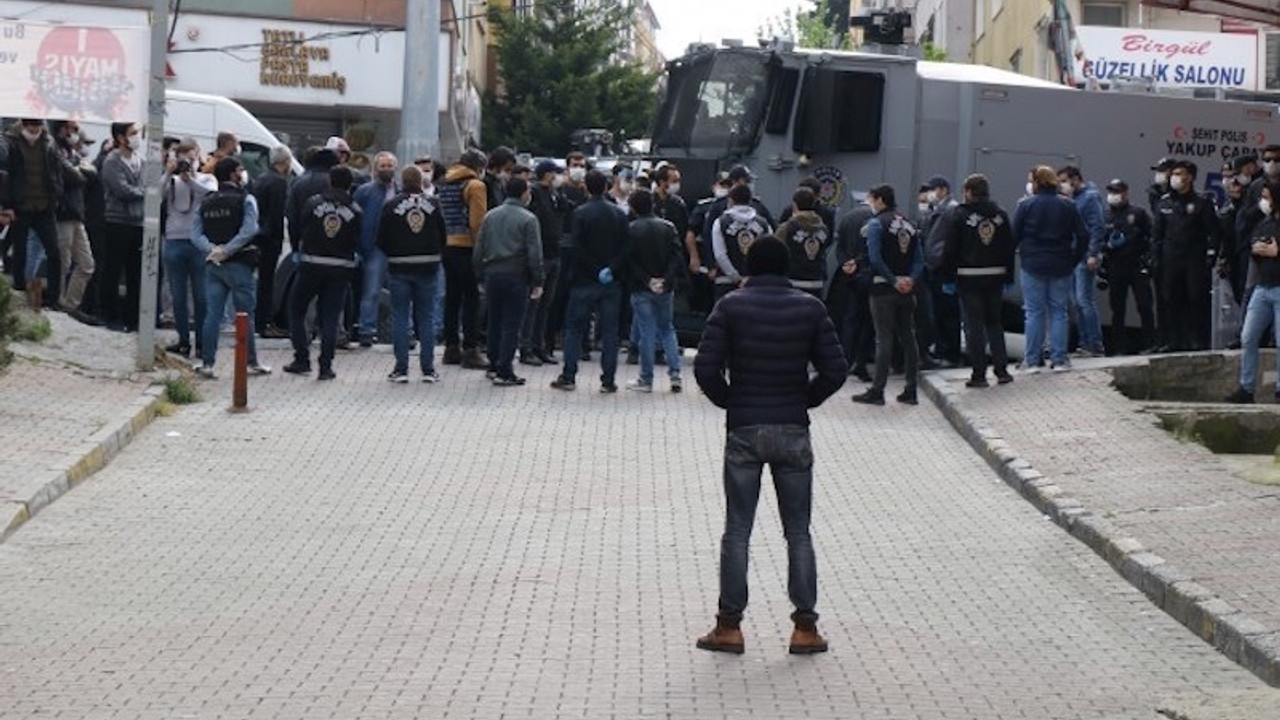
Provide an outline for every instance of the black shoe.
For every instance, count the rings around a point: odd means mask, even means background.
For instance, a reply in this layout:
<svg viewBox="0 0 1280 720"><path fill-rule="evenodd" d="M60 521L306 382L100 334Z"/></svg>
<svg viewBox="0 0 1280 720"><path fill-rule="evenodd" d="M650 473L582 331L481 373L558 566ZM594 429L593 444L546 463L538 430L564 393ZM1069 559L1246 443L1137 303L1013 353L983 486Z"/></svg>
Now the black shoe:
<svg viewBox="0 0 1280 720"><path fill-rule="evenodd" d="M1007 384L1012 383L1014 379L1010 373L1006 372L996 374L998 384L1003 385Z"/></svg>
<svg viewBox="0 0 1280 720"><path fill-rule="evenodd" d="M942 367L942 364L938 361L931 358L927 357L920 360L920 370L925 371L938 369Z"/></svg>
<svg viewBox="0 0 1280 720"><path fill-rule="evenodd" d="M317 381L324 381L336 379L336 375L332 369L333 368L321 368L317 376Z"/></svg>
<svg viewBox="0 0 1280 720"><path fill-rule="evenodd" d="M576 382L563 376L559 376L549 384L554 389L568 391L572 391L576 389Z"/></svg>
<svg viewBox="0 0 1280 720"><path fill-rule="evenodd" d="M582 351L580 355L580 362L590 362L592 358L589 351Z"/></svg>
<svg viewBox="0 0 1280 720"><path fill-rule="evenodd" d="M525 378L512 375L510 376L499 376L492 379L492 385L499 387L521 386L526 384Z"/></svg>
<svg viewBox="0 0 1280 720"><path fill-rule="evenodd" d="M557 364L557 359L553 352L540 350L533 353L545 364Z"/></svg>
<svg viewBox="0 0 1280 720"><path fill-rule="evenodd" d="M1238 388L1224 399L1225 402L1235 404L1250 404L1254 403L1254 394L1242 388Z"/></svg>
<svg viewBox="0 0 1280 720"><path fill-rule="evenodd" d="M272 324L267 324L259 334L262 339L288 339L291 333Z"/></svg>
<svg viewBox="0 0 1280 720"><path fill-rule="evenodd" d="M882 392L871 388L860 394L852 396L851 400L856 403L882 406L886 403Z"/></svg>
<svg viewBox="0 0 1280 720"><path fill-rule="evenodd" d="M536 354L529 350L521 350L519 356L519 363L525 365L536 367L542 366L545 362Z"/></svg>
<svg viewBox="0 0 1280 720"><path fill-rule="evenodd" d="M971 388L985 388L989 387L989 383L985 377L972 377L967 381L965 382L965 386Z"/></svg>
<svg viewBox="0 0 1280 720"><path fill-rule="evenodd" d="M359 340L359 346L362 348L370 348L374 345L373 339L368 337L364 337Z"/></svg>
<svg viewBox="0 0 1280 720"><path fill-rule="evenodd" d="M457 345L446 345L442 361L446 365L461 365L462 353L461 348Z"/></svg>
<svg viewBox="0 0 1280 720"><path fill-rule="evenodd" d="M189 343L184 343L179 341L165 347L166 352L180 355L184 357L190 357L191 347Z"/></svg>
<svg viewBox="0 0 1280 720"><path fill-rule="evenodd" d="M602 382L600 389L600 393L605 394L612 394L617 392L618 388L616 384L611 382Z"/></svg>
<svg viewBox="0 0 1280 720"><path fill-rule="evenodd" d="M79 309L71 309L67 314L74 319L86 325L96 327L104 325L102 320L91 314Z"/></svg>
<svg viewBox="0 0 1280 720"><path fill-rule="evenodd" d="M905 390L896 397L897 402L909 405L918 405L917 390L913 387Z"/></svg>
<svg viewBox="0 0 1280 720"><path fill-rule="evenodd" d="M1234 339L1227 345L1227 349L1234 350L1241 349L1242 345L1242 341L1239 339Z"/></svg>
<svg viewBox="0 0 1280 720"><path fill-rule="evenodd" d="M282 367L283 371L290 374L305 375L310 374L312 369L309 363L304 363L296 360Z"/></svg>
<svg viewBox="0 0 1280 720"><path fill-rule="evenodd" d="M631 365L639 365L639 352L636 350L630 350L627 354L626 360L626 364Z"/></svg>
<svg viewBox="0 0 1280 720"><path fill-rule="evenodd" d="M872 375L869 372L865 366L855 366L850 374L862 382L869 383L873 381Z"/></svg>

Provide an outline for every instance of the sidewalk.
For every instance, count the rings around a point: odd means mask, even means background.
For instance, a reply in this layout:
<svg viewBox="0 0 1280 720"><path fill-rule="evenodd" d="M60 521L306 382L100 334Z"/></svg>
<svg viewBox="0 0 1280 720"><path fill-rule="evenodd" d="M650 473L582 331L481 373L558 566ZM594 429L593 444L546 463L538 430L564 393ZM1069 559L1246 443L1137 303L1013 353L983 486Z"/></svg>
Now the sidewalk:
<svg viewBox="0 0 1280 720"><path fill-rule="evenodd" d="M1251 483L1234 474L1228 458L1216 456L1199 444L1179 441L1161 428L1158 418L1111 387L1108 359L1077 362L1075 371L1063 374L1017 375L1014 384L979 390L964 388L967 370L927 374L921 385L949 420L1010 486L1101 556L1161 608L1212 645L1274 686L1280 685L1280 539L1280 494L1275 486Z"/></svg>
<svg viewBox="0 0 1280 720"><path fill-rule="evenodd" d="M0 447L4 459L0 469L0 542L48 504L105 466L153 418L163 387L152 384L152 375L134 372L132 365L135 337L85 326L60 313L46 313L54 333L45 343L10 345L16 357L6 373L0 376Z"/></svg>

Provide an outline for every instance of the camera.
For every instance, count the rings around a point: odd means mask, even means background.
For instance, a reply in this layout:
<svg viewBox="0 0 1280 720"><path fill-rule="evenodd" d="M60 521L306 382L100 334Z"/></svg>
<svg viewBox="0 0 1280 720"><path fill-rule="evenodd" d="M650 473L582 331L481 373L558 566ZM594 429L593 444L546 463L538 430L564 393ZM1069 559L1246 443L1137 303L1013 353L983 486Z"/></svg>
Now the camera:
<svg viewBox="0 0 1280 720"><path fill-rule="evenodd" d="M852 27L862 28L864 32L864 39L868 42L886 45L904 45L904 30L912 26L912 17L909 12L899 9L875 11L868 14L852 17L849 22Z"/></svg>
<svg viewBox="0 0 1280 720"><path fill-rule="evenodd" d="M177 160L175 167L174 174L183 174L190 173L192 169L192 165L190 159L182 158Z"/></svg>

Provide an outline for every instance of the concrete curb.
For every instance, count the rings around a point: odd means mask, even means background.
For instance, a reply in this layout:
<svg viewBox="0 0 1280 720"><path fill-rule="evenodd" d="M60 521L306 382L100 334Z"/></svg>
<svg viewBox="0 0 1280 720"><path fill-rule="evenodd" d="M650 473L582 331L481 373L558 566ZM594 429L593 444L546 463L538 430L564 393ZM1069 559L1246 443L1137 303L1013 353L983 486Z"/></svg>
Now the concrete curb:
<svg viewBox="0 0 1280 720"><path fill-rule="evenodd" d="M1016 453L996 431L965 412L957 400L958 393L938 372L921 375L923 393L940 409L951 425L992 468L1002 480L1079 541L1083 542L1160 608L1232 660L1274 687L1280 687L1280 629L1265 627L1199 584L1189 575L1152 552L1104 518L1096 516Z"/></svg>
<svg viewBox="0 0 1280 720"><path fill-rule="evenodd" d="M116 418L70 453L74 460L69 467L49 469L49 474L34 492L26 499L14 499L0 504L0 542L4 542L26 522L55 500L103 468L146 427L153 421L164 398L164 386L152 384Z"/></svg>

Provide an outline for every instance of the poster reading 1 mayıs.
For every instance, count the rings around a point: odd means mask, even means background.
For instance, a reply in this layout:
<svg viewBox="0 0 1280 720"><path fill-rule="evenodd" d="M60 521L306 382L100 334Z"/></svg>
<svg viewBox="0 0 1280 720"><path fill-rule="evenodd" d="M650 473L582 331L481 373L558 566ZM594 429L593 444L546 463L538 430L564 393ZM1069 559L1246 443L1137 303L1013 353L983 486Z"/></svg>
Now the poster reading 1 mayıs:
<svg viewBox="0 0 1280 720"><path fill-rule="evenodd" d="M19 118L73 119L89 122L121 122L145 120L147 114L150 31L146 28L81 27L0 20L0 104L0 115Z"/></svg>

